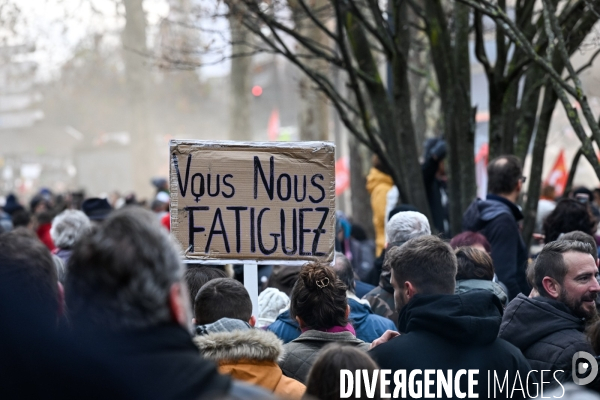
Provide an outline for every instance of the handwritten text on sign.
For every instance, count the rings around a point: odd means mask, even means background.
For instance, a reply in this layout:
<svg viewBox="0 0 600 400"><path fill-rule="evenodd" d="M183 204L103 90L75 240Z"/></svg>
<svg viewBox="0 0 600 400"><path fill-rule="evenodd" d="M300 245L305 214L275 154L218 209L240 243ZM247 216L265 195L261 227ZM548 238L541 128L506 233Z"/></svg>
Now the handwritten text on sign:
<svg viewBox="0 0 600 400"><path fill-rule="evenodd" d="M186 141L171 141L171 170L170 175L172 232L185 250L186 258L225 260L268 260L279 261L312 260L331 261L333 257L335 216L335 192L334 145L323 142L288 143L253 143Z"/></svg>

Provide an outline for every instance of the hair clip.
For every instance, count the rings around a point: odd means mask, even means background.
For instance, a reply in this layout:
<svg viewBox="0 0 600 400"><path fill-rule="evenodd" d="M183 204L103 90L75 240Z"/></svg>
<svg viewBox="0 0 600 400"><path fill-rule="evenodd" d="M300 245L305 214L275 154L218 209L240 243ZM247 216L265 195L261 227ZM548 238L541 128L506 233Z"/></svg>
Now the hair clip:
<svg viewBox="0 0 600 400"><path fill-rule="evenodd" d="M330 279L326 277L320 280L316 280L316 285L321 289L328 286L330 282L329 280Z"/></svg>

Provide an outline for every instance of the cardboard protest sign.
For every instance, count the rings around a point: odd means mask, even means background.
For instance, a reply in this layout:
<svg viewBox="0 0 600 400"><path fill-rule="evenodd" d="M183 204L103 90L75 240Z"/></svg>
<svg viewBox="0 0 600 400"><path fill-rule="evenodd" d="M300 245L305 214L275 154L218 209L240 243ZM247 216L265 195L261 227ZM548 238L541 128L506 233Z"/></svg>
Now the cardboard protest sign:
<svg viewBox="0 0 600 400"><path fill-rule="evenodd" d="M259 263L303 262L315 260L329 262L333 261L335 228L335 146L326 142L260 143L248 142L171 140L170 148L171 231L182 247L185 259L225 261L255 261Z"/></svg>

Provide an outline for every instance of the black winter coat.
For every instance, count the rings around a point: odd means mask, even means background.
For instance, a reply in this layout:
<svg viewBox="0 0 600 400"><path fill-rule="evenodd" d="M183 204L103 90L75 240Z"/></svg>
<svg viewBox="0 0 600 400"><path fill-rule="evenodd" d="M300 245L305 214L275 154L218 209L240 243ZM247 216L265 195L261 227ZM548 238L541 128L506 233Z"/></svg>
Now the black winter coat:
<svg viewBox="0 0 600 400"><path fill-rule="evenodd" d="M230 379L219 374L216 365L212 362L202 358L189 333L178 324L172 323L141 330L131 331L118 334L99 331L96 340L100 340L104 343L98 343L113 360L115 365L132 385L147 389L147 398L184 399L211 398L224 395L230 391L231 383Z"/></svg>
<svg viewBox="0 0 600 400"><path fill-rule="evenodd" d="M563 369L564 373L558 373L557 378L562 382L566 382L570 376L572 359L573 355L580 350L595 355L584 333L585 321L573 315L565 304L558 301L542 297L529 298L523 295L518 295L506 308L499 334L500 337L510 342L521 350L534 370L551 370L552 374L544 373L544 382L551 381L544 386L553 386L556 382L552 377L555 371ZM536 373L537 379L541 383L540 374Z"/></svg>
<svg viewBox="0 0 600 400"><path fill-rule="evenodd" d="M492 251L491 256L493 260L495 271L500 281L505 284L509 292L509 301L520 293L529 294L531 289L526 279L526 265L528 256L526 246L521 236L520 229L517 222L523 218L521 210L514 204L508 200L501 197L489 194L486 200L477 199L467 209L463 217L463 231L472 231L479 232L485 236L491 245Z"/></svg>
<svg viewBox="0 0 600 400"><path fill-rule="evenodd" d="M407 374L416 369L452 370L454 374L460 369L479 369L475 391L482 398L488 398L488 370L493 381L493 370L503 379L508 370L508 381L511 388L518 372L525 390L527 373L531 370L529 364L518 349L506 341L497 337L502 315L502 306L496 296L485 290L475 290L459 295L417 295L401 310L399 318L399 329L403 334L374 348L369 353L382 369L407 370ZM507 398L511 396L511 389L506 388L502 392L497 388L495 398ZM520 391L514 391L511 398L523 398L528 396ZM535 394L534 379L529 379L530 394ZM461 390L466 393L467 379L461 379ZM435 379L431 391L437 393Z"/></svg>

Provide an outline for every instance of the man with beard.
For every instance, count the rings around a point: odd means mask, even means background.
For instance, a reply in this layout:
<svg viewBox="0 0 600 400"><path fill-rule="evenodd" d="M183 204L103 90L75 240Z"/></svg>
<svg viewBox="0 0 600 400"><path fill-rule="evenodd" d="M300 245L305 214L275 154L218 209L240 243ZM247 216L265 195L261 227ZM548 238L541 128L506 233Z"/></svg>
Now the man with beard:
<svg viewBox="0 0 600 400"><path fill-rule="evenodd" d="M520 293L506 308L499 336L520 348L537 374L538 381L546 387L561 382L566 382L570 380L572 358L576 352L582 351L595 355L593 350L584 333L586 323L597 316L595 301L600 290L600 286L597 280L598 269L595 261L591 254L591 248L588 243L566 240L560 240L546 244L533 265L530 278L540 296L529 298Z"/></svg>
<svg viewBox="0 0 600 400"><path fill-rule="evenodd" d="M375 340L369 353L382 370L390 370L393 377L404 372L408 378L409 396L402 392L402 398L433 398L437 392L437 398L466 398L468 386L469 397L490 398L528 398L537 395L535 381L529 374L531 368L519 350L505 340L497 338L502 318L502 305L495 295L485 290L475 290L455 295L455 278L457 271L457 259L450 246L438 237L427 235L409 240L401 246L393 248L387 252L384 267L391 270L391 283L394 288L395 307L399 312L398 327L401 335L384 342L386 338ZM501 389L493 385L494 373L499 374L510 383ZM475 383L471 385L465 376L459 374L461 370L475 373ZM392 382L393 388L406 389L407 385L394 378ZM443 379L452 379L455 390L447 390Z"/></svg>

